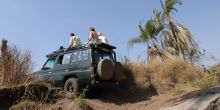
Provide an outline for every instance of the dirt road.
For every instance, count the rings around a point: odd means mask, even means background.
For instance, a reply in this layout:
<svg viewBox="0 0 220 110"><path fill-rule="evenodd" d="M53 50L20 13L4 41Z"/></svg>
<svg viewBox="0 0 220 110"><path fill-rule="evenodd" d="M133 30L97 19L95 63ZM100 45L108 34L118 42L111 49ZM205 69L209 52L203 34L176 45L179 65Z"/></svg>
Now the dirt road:
<svg viewBox="0 0 220 110"><path fill-rule="evenodd" d="M91 97L87 99L88 104L94 109L97 110L202 110L206 109L209 104L214 100L220 96L220 85L218 86L207 89L203 89L192 91L179 95L167 94L150 96L149 94L147 95L143 95L142 93L142 97L137 95L138 96L129 96L128 94L124 93L114 93L113 90L106 90L98 92L95 97Z"/></svg>
<svg viewBox="0 0 220 110"><path fill-rule="evenodd" d="M87 104L92 108L90 109L99 110L202 110L206 108L211 102L220 96L220 85L218 86L206 89L202 89L188 92L180 95L167 94L159 95L153 92L152 91L147 93L127 93L126 91L120 90L109 89L107 88L94 91L88 96L86 100ZM74 103L74 99L72 99L64 98L51 105L47 105L45 109L52 110L50 109L69 110L74 110L76 104ZM1 109L1 105L0 103L0 107Z"/></svg>
<svg viewBox="0 0 220 110"><path fill-rule="evenodd" d="M207 108L210 104L213 101L219 97L220 97L220 86L216 86L208 89L199 90L190 92L174 99L171 99L168 106L166 107L162 107L160 110L191 110L203 110Z"/></svg>
<svg viewBox="0 0 220 110"><path fill-rule="evenodd" d="M151 96L152 97L145 97L145 99L143 95L142 99L137 97L123 97L125 98L117 97L109 97L107 96L103 98L99 99L89 99L87 100L88 102L94 109L99 110L138 110L187 110L203 110L207 108L210 104L210 103L216 99L220 96L220 85L218 86L212 87L207 89L203 89L192 91L179 95L168 94ZM121 102L121 103L118 102L122 101Z"/></svg>

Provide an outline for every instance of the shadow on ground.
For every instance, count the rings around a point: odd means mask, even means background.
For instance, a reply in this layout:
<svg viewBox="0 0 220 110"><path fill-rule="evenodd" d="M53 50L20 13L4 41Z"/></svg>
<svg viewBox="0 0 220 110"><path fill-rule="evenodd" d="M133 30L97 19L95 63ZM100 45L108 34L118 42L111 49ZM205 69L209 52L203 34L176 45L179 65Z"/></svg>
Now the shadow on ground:
<svg viewBox="0 0 220 110"><path fill-rule="evenodd" d="M120 85L108 86L103 86L95 88L93 88L88 91L87 98L92 99L97 99L107 103L113 103L119 105L125 104L128 103L137 103L137 102L149 100L151 96L158 95L158 93L154 86L151 84L146 85L145 87L141 87L141 88L137 85L136 84L134 81L130 80L131 81L125 81L121 84Z"/></svg>

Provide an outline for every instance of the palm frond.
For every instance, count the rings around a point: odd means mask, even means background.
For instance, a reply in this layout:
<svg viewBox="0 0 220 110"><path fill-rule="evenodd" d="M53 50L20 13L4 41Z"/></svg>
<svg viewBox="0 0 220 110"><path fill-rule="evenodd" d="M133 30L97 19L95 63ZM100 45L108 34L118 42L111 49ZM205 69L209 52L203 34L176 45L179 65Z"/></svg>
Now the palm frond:
<svg viewBox="0 0 220 110"><path fill-rule="evenodd" d="M166 0L164 5L164 9L167 16L168 15L170 14L172 10L177 11L177 10L174 6L177 4L181 5L182 4L180 0Z"/></svg>
<svg viewBox="0 0 220 110"><path fill-rule="evenodd" d="M161 11L154 9L156 10L153 10L154 15L155 19L154 17L155 22L159 25L162 25L164 20L164 16L163 16Z"/></svg>
<svg viewBox="0 0 220 110"><path fill-rule="evenodd" d="M154 33L156 37L159 33L161 33L164 28L164 26L162 25L158 25L160 26L157 26Z"/></svg>
<svg viewBox="0 0 220 110"><path fill-rule="evenodd" d="M198 47L193 38L193 36L189 30L183 25L179 23L176 23L172 21L170 21L170 31L165 33L164 40L165 47L171 47L175 49L179 54L176 55L180 55L184 58L187 58L192 60L194 58L199 54L199 50Z"/></svg>
<svg viewBox="0 0 220 110"><path fill-rule="evenodd" d="M188 29L183 25L178 23L177 26L179 32L178 35L179 35L181 39L179 39L183 41L181 42L184 43L184 47L188 56L191 57L197 55L199 52L198 47L196 43L193 38L193 36L189 30L190 29Z"/></svg>
<svg viewBox="0 0 220 110"><path fill-rule="evenodd" d="M156 19L152 20L154 19L152 19L148 20L148 22L146 24L146 28L145 26L146 31L149 35L151 38L156 38L159 33L163 30L164 26L158 23L157 23Z"/></svg>
<svg viewBox="0 0 220 110"><path fill-rule="evenodd" d="M149 35L147 31L145 30L146 29L141 26L141 25L137 26L139 27L140 33L139 37L143 40L145 41L149 39Z"/></svg>
<svg viewBox="0 0 220 110"><path fill-rule="evenodd" d="M150 37L154 36L155 25L155 21L152 19L150 19L150 21L149 19L145 25L145 29L149 36L152 36Z"/></svg>
<svg viewBox="0 0 220 110"><path fill-rule="evenodd" d="M170 32L166 31L163 32L163 37L162 41L163 43L163 47L174 47L174 40Z"/></svg>
<svg viewBox="0 0 220 110"><path fill-rule="evenodd" d="M135 37L137 38L132 38L128 41L128 45L129 49L131 47L133 47L133 45L139 43L144 42L142 43L147 43L147 41L145 41L139 37Z"/></svg>

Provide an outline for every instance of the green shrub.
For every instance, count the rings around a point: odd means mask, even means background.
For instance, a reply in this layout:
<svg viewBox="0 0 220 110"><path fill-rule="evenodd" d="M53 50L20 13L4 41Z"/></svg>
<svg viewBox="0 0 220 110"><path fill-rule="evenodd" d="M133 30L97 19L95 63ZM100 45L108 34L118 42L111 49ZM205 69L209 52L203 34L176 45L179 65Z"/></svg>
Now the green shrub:
<svg viewBox="0 0 220 110"><path fill-rule="evenodd" d="M75 101L78 106L81 107L85 106L87 102L86 101L85 99L87 90L88 90L88 88L84 88L86 89L83 89L82 93L78 96L75 98Z"/></svg>

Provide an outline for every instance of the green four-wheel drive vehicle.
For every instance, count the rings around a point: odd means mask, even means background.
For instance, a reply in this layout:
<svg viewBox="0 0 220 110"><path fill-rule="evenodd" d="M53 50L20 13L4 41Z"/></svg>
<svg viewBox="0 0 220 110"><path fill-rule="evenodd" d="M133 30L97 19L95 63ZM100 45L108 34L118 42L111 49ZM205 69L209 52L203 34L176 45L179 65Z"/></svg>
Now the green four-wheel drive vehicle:
<svg viewBox="0 0 220 110"><path fill-rule="evenodd" d="M114 83L122 81L125 78L122 64L121 63L116 61L116 54L114 50L116 47L107 44L101 43L103 44L98 44L93 47L94 48L89 48L84 46L80 47L65 49L62 48L59 50L47 55L48 60L46 62L40 71L35 72L33 75L38 77L41 80L52 83L55 87L63 87L65 91L68 91L73 93L77 93L81 87L89 85L93 85L109 83Z"/></svg>

